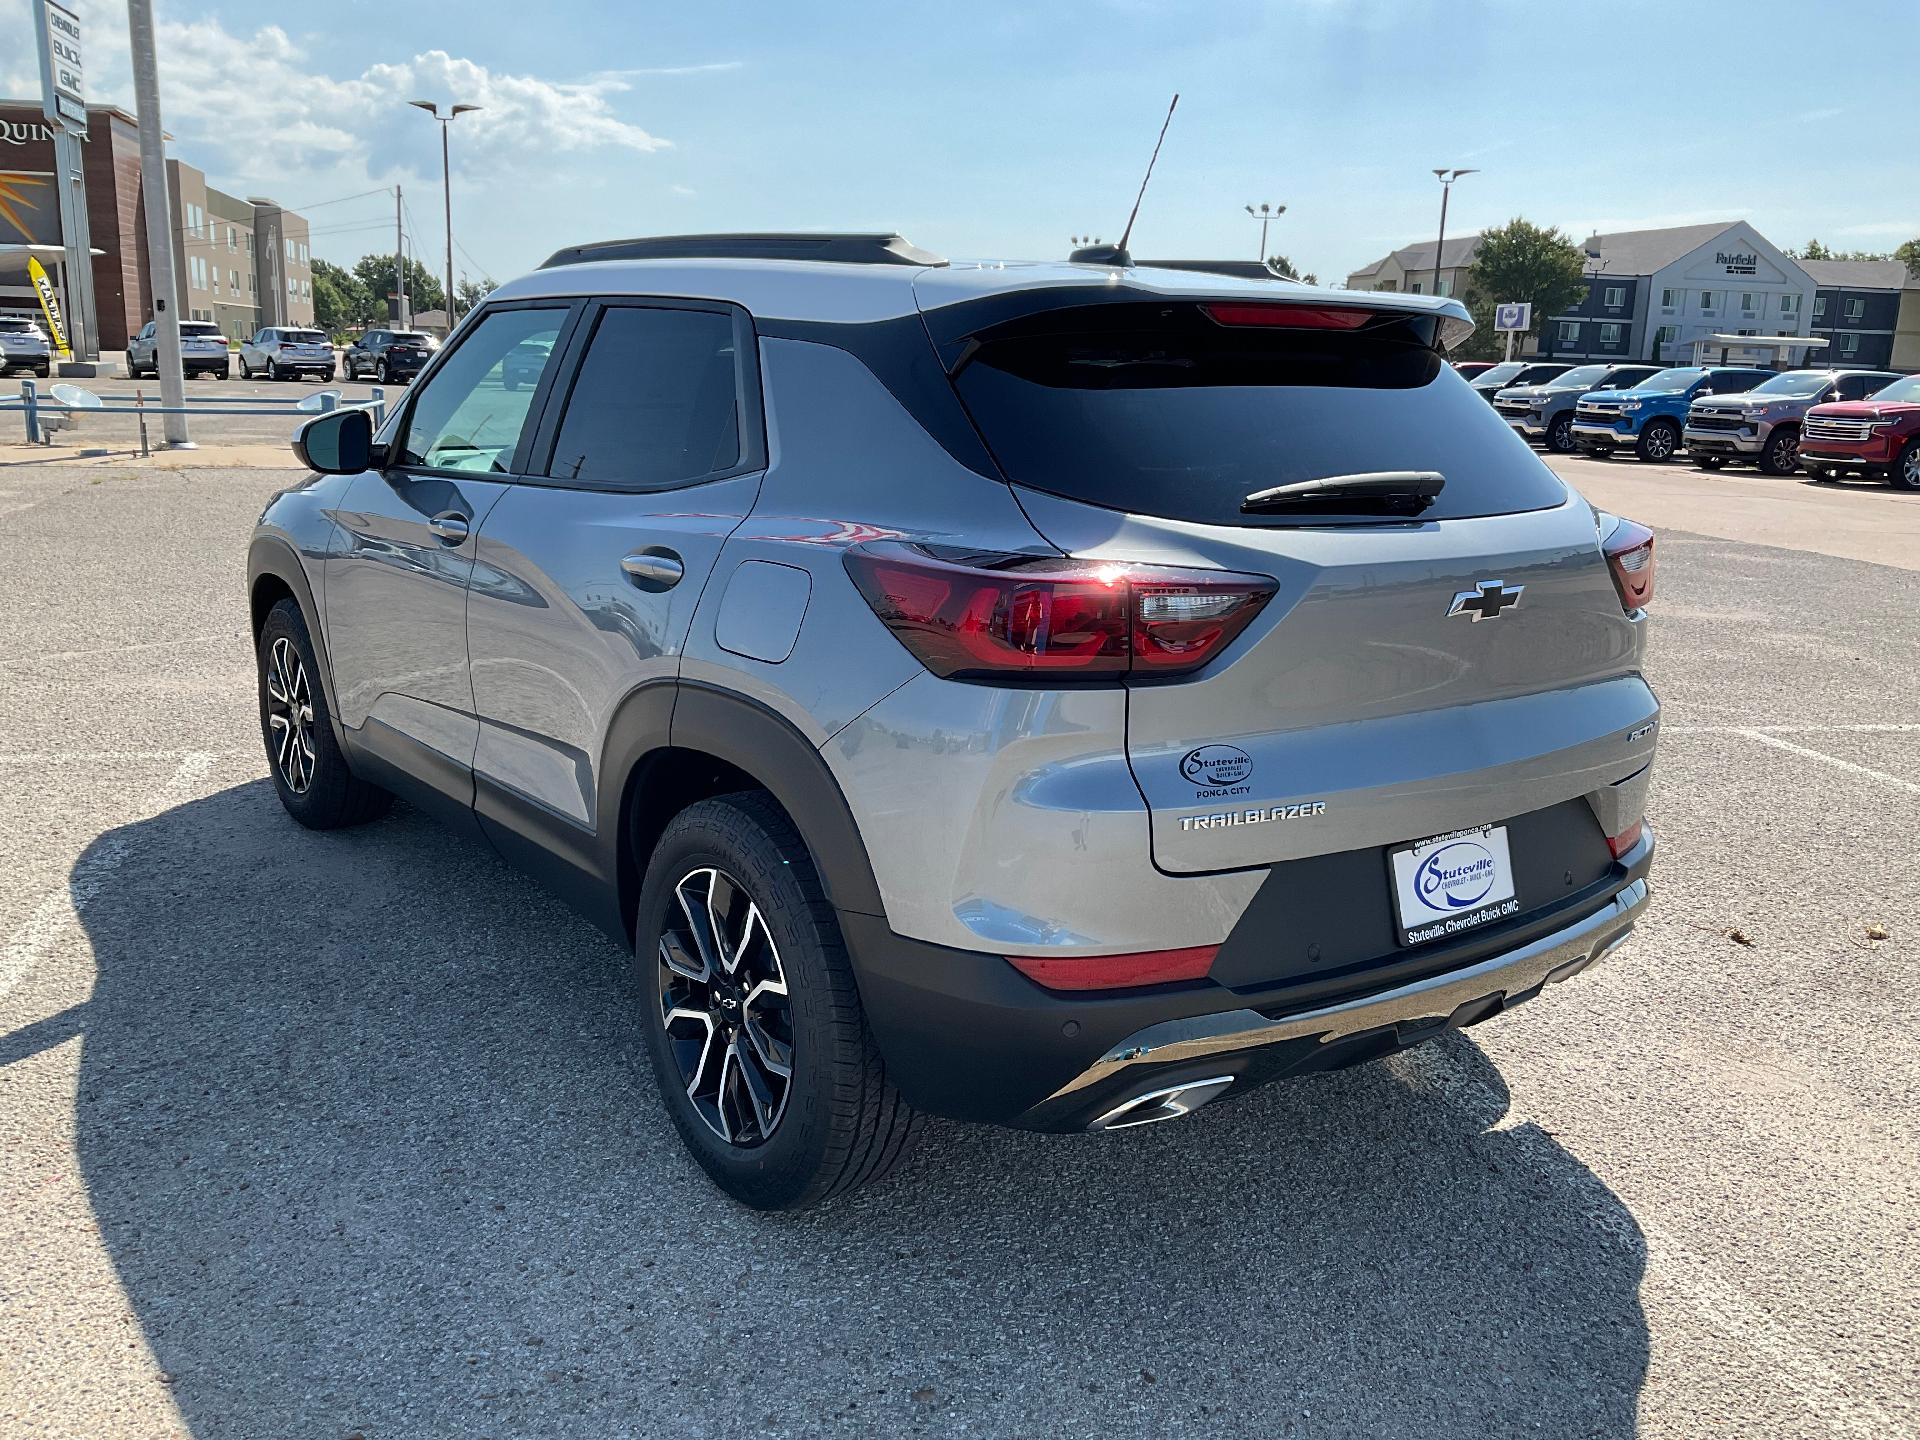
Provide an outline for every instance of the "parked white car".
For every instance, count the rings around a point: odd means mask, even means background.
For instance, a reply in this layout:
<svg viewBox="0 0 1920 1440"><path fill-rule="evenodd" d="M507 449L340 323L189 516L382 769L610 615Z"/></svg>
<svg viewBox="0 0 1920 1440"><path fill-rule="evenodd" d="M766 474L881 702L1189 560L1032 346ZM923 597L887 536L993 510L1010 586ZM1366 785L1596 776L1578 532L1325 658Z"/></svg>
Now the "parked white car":
<svg viewBox="0 0 1920 1440"><path fill-rule="evenodd" d="M293 327L264 327L239 348L241 376L250 379L263 374L269 379L279 380L304 374L327 380L334 380L336 372L335 354L329 338L319 329Z"/></svg>

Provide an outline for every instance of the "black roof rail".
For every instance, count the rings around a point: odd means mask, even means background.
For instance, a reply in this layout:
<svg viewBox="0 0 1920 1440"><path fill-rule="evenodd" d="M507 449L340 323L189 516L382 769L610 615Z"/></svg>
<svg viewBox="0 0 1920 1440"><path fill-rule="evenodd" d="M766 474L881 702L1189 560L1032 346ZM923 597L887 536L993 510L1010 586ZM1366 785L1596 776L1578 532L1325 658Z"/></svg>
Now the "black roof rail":
<svg viewBox="0 0 1920 1440"><path fill-rule="evenodd" d="M745 258L935 267L948 265L945 258L920 249L895 233L793 233L769 232L654 236L588 243L559 249L542 264L541 269L604 260Z"/></svg>
<svg viewBox="0 0 1920 1440"><path fill-rule="evenodd" d="M1139 267L1170 269L1213 274L1248 279L1274 280L1289 283L1303 283L1281 275L1262 261L1180 259L1147 259L1134 262Z"/></svg>

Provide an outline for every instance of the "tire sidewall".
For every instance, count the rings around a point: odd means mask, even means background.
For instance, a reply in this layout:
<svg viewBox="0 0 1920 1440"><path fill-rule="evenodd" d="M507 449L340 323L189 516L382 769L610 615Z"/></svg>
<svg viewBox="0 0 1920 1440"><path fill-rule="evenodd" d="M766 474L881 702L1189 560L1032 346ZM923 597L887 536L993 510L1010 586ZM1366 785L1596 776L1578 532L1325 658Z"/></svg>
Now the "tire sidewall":
<svg viewBox="0 0 1920 1440"><path fill-rule="evenodd" d="M834 1040L828 1009L827 948L839 939L822 935L792 867L811 863L803 853L788 856L749 811L722 798L693 805L672 822L653 853L637 906L634 969L646 1046L662 1101L691 1154L723 1190L755 1208L781 1208L801 1200L813 1176L821 1170L831 1134L827 1109L833 1092ZM691 870L708 866L723 870L745 887L757 905L778 950L788 986L794 1038L794 1071L785 1110L769 1140L748 1149L728 1145L708 1128L688 1099L660 1017L657 942L677 882Z"/></svg>
<svg viewBox="0 0 1920 1440"><path fill-rule="evenodd" d="M1771 433L1760 457L1761 467L1770 474L1783 475L1792 473L1798 466L1798 430L1782 427ZM1791 453L1782 458L1784 452L1790 449Z"/></svg>
<svg viewBox="0 0 1920 1440"><path fill-rule="evenodd" d="M349 779L346 764L336 742L317 658L303 617L296 603L285 599L274 606L262 627L256 650L259 725L271 780L284 806L297 820L310 825L324 825L327 811L338 803L332 791L343 790ZM313 732L315 755L315 777L304 793L295 793L284 781L273 750L266 680L269 658L276 639L288 637L305 667L314 713Z"/></svg>
<svg viewBox="0 0 1920 1440"><path fill-rule="evenodd" d="M1638 458L1651 462L1664 462L1672 459L1679 449L1679 437L1671 423L1661 421L1654 421L1644 428L1636 447ZM1657 444L1649 442L1654 435L1666 436L1666 445L1664 453L1657 453Z"/></svg>
<svg viewBox="0 0 1920 1440"><path fill-rule="evenodd" d="M1550 423L1546 438L1547 448L1555 454L1571 454L1576 448L1572 436L1573 415L1569 412L1558 416Z"/></svg>
<svg viewBox="0 0 1920 1440"><path fill-rule="evenodd" d="M1892 466L1888 468L1887 477L1891 485L1897 488L1910 491L1920 491L1920 437L1909 440Z"/></svg>

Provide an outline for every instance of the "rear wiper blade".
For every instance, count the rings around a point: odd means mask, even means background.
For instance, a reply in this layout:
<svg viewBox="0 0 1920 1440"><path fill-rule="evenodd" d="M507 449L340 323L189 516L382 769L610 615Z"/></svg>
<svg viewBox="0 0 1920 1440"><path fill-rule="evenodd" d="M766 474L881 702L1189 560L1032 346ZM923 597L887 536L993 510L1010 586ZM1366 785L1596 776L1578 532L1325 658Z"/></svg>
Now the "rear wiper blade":
<svg viewBox="0 0 1920 1440"><path fill-rule="evenodd" d="M1241 513L1357 513L1414 516L1429 508L1447 484L1443 474L1431 471L1382 471L1330 476L1289 483L1250 494L1240 504Z"/></svg>

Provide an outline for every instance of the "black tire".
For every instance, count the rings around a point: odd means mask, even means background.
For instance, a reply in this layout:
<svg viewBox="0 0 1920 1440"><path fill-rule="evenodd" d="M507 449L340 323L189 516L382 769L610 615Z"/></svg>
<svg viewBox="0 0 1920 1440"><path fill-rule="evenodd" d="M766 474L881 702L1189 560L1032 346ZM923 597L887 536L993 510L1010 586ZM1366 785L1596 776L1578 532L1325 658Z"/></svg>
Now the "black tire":
<svg viewBox="0 0 1920 1440"><path fill-rule="evenodd" d="M637 910L635 971L641 994L646 1045L663 1102L689 1151L719 1188L748 1207L765 1210L802 1209L880 1178L901 1157L911 1138L917 1117L891 1084L866 1022L840 930L803 842L784 812L763 793L745 792L697 802L672 819L649 860ZM783 1013L764 1009L757 1028L748 1020L752 999L715 1000L724 985L706 985L661 959L670 925L692 924L676 890L717 874L732 904L726 913L744 915L744 901L758 908L763 938L757 947L744 919L733 952L739 962L731 985L736 992L769 960L787 988ZM730 1055L713 1047L730 1016L739 1020L730 1029L765 1088L780 1077L759 1060L761 1036L785 1026L789 1077L763 1133L760 1114L736 1100L729 1125L725 1087ZM700 1010L722 1018L702 1030L683 1017L678 1039L668 1033L667 1009ZM721 1068L713 1097L692 1098L717 1062ZM733 1062L738 1096L744 1089L742 1062ZM684 964L691 952L674 939ZM746 1139L723 1136L720 1124Z"/></svg>
<svg viewBox="0 0 1920 1440"><path fill-rule="evenodd" d="M388 367L384 357L376 361L375 372L375 382L382 385L390 384Z"/></svg>
<svg viewBox="0 0 1920 1440"><path fill-rule="evenodd" d="M1711 471L1718 470L1725 466L1725 457L1714 455L1695 456L1693 463L1698 468Z"/></svg>
<svg viewBox="0 0 1920 1440"><path fill-rule="evenodd" d="M1560 454L1570 454L1575 448L1572 432L1573 414L1569 411L1556 416L1549 426L1546 437L1546 446L1549 451Z"/></svg>
<svg viewBox="0 0 1920 1440"><path fill-rule="evenodd" d="M125 357L125 367L128 378L139 379L139 372L135 366L130 350Z"/></svg>
<svg viewBox="0 0 1920 1440"><path fill-rule="evenodd" d="M1912 491L1920 491L1920 436L1909 441L1887 472L1888 482L1896 488Z"/></svg>
<svg viewBox="0 0 1920 1440"><path fill-rule="evenodd" d="M267 368L268 377L271 382L283 382L287 377L286 373L275 363L270 361Z"/></svg>
<svg viewBox="0 0 1920 1440"><path fill-rule="evenodd" d="M1587 458L1598 460L1606 460L1611 458L1614 452L1611 446L1587 444L1581 446L1581 453Z"/></svg>
<svg viewBox="0 0 1920 1440"><path fill-rule="evenodd" d="M1657 419L1648 422L1642 429L1636 441L1635 452L1638 459L1643 462L1660 463L1671 460L1680 447L1682 437L1679 427L1670 421Z"/></svg>
<svg viewBox="0 0 1920 1440"><path fill-rule="evenodd" d="M256 647L260 721L271 776L282 805L297 822L311 829L330 830L361 824L385 814L393 802L392 794L353 775L336 742L329 720L325 691L309 632L298 604L290 598L276 603L263 624ZM292 746L281 746L287 727L274 723L289 707L281 703L279 693L290 691L306 717L293 738L306 737L304 773ZM270 674L280 659L282 643L301 668L296 676Z"/></svg>
<svg viewBox="0 0 1920 1440"><path fill-rule="evenodd" d="M1758 461L1758 467L1764 474L1783 476L1793 473L1798 466L1799 431L1797 426L1783 426L1774 427Z"/></svg>
<svg viewBox="0 0 1920 1440"><path fill-rule="evenodd" d="M36 366L35 373L38 378L45 379L50 377L51 373L51 364Z"/></svg>
<svg viewBox="0 0 1920 1440"><path fill-rule="evenodd" d="M227 365L217 374L216 378L221 381L229 381L232 377L232 366L230 360Z"/></svg>

